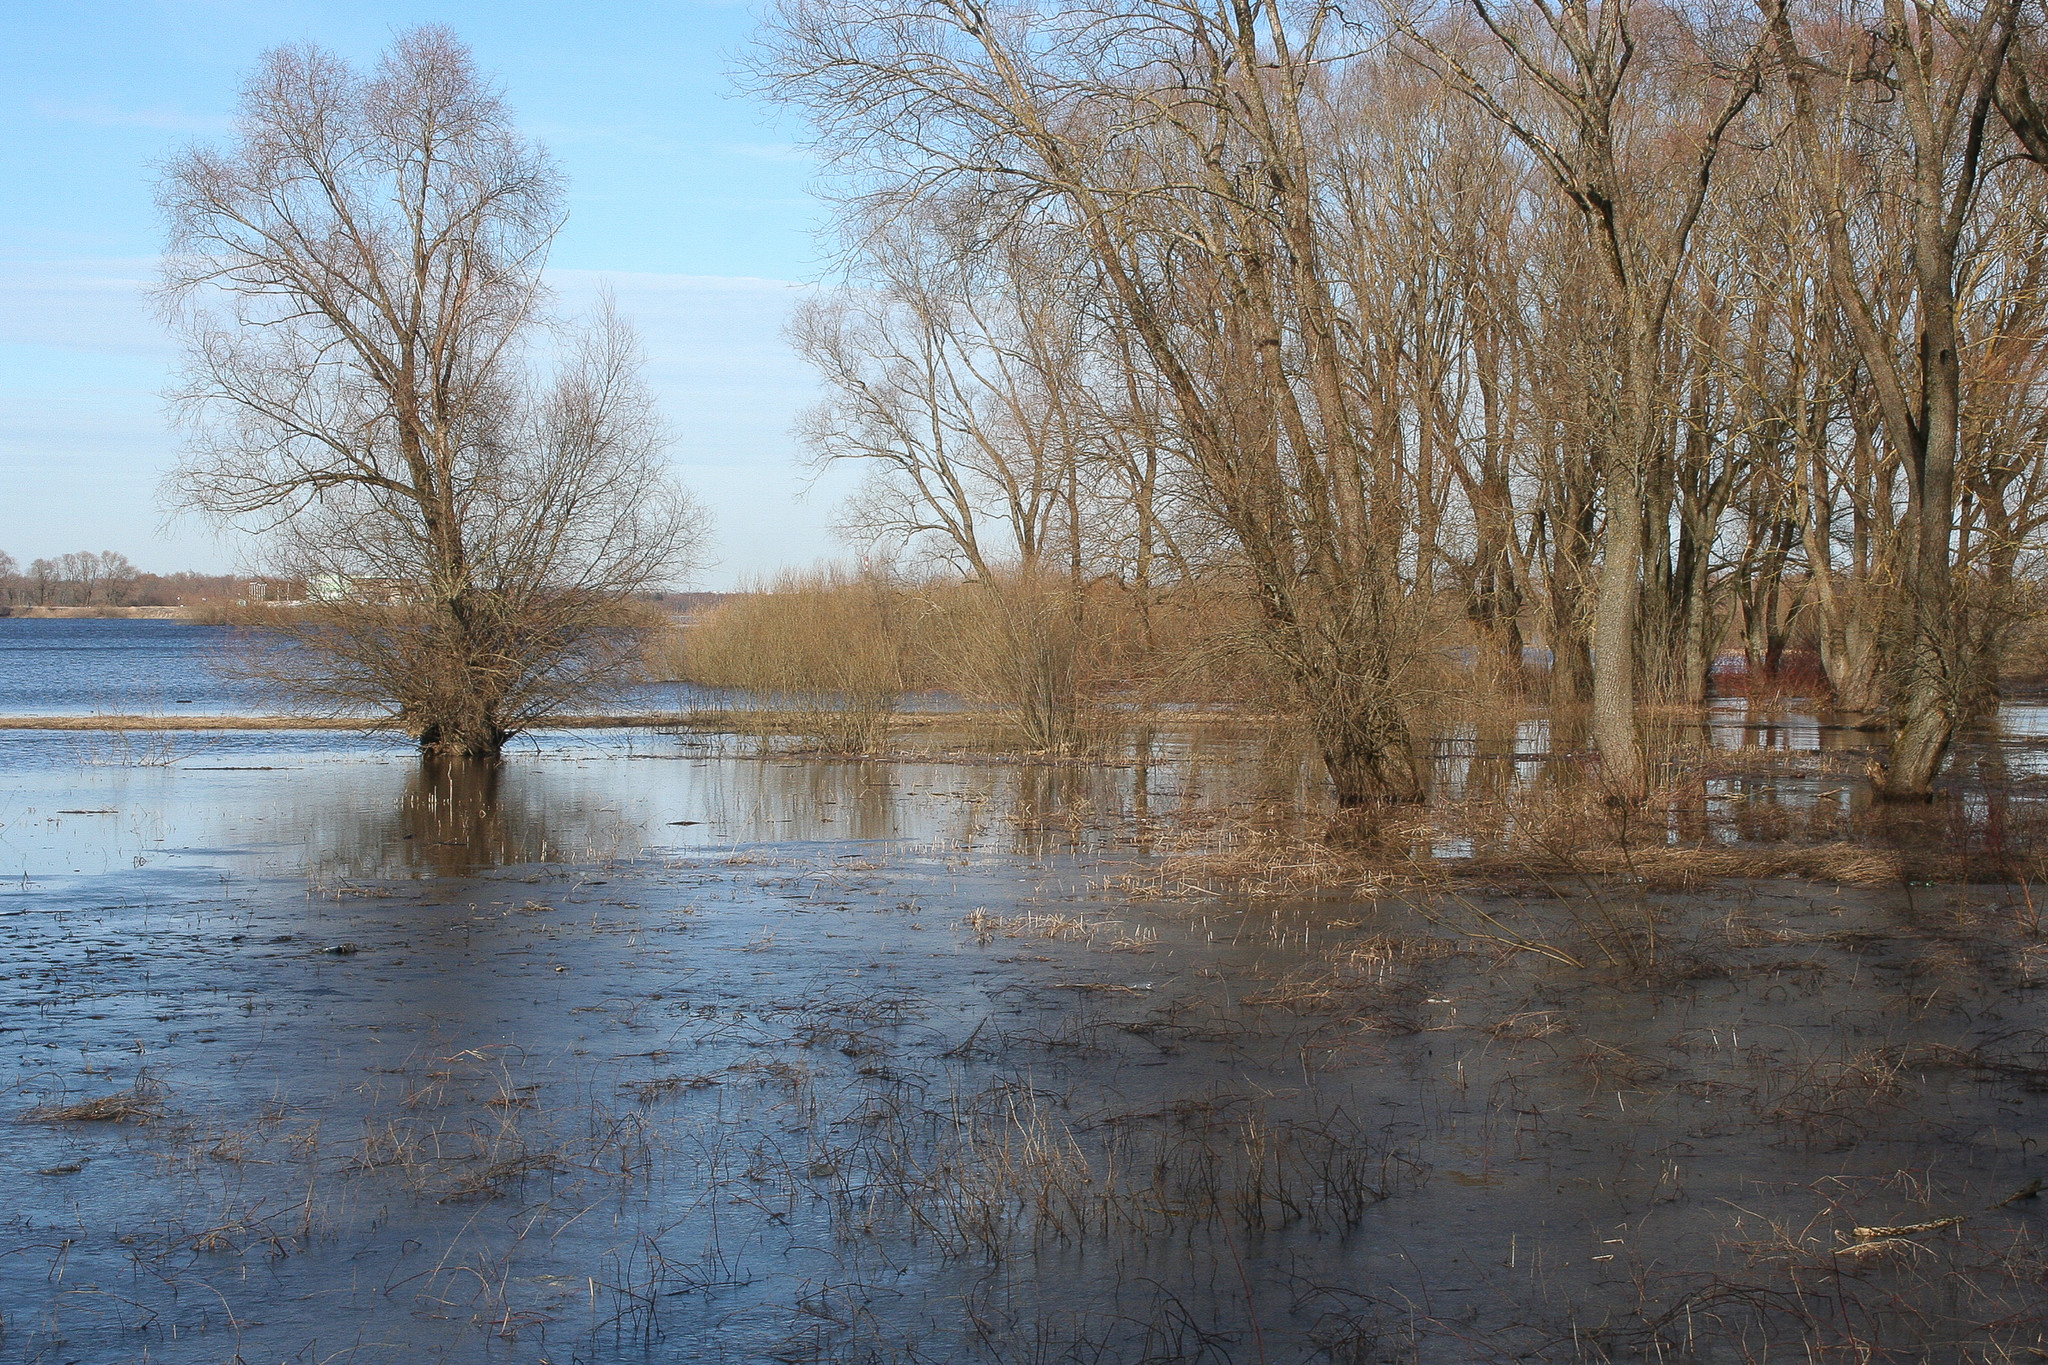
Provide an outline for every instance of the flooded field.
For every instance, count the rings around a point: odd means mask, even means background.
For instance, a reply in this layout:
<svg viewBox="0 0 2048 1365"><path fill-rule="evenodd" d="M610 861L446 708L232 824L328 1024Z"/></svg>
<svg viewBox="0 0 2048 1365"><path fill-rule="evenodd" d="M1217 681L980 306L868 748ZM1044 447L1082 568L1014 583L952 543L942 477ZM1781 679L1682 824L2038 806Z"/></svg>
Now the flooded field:
<svg viewBox="0 0 2048 1365"><path fill-rule="evenodd" d="M175 737L162 762L83 761L74 735L5 735L0 881L0 1361L2021 1361L2048 1357L2047 952L2039 887L1521 876L1392 880L1375 893L1257 894L1162 871L1207 822L1303 797L1310 769L1271 738L1161 731L1087 764L960 756L836 762L668 733L556 733L493 769L427 768L390 741L291 733ZM1856 733L1723 708L1710 740L1741 760L1707 782L1712 839L1734 842L1855 807ZM1440 744L1446 785L1541 781L1554 747L1541 719ZM1959 766L1971 829L2042 780L2020 711Z"/></svg>

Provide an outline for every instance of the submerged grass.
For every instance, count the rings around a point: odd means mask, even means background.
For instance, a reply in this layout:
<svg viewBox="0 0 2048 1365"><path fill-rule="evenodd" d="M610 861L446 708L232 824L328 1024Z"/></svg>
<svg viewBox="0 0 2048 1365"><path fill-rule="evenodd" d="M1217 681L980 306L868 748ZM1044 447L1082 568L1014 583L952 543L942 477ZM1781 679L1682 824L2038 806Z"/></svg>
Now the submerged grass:
<svg viewBox="0 0 2048 1365"><path fill-rule="evenodd" d="M1950 849L1945 825L1853 813L1745 826L1675 784L1661 809L1616 809L1593 787L1459 800L1382 822L1372 842L1331 843L1290 796L1299 765L1228 788L1235 806L1187 796L1222 780L1191 759L1152 785L1137 760L1110 773L1157 805L1018 769L1013 800L944 776L971 836L852 859L791 852L611 859L561 892L530 890L541 872L360 887L317 906L345 957L305 949L258 983L259 960L215 940L194 970L247 999L250 1026L192 1073L299 1094L241 1108L179 1078L176 1113L152 1072L97 1100L54 1092L13 1134L64 1147L65 1173L113 1171L125 1150L155 1156L115 1215L86 1204L58 1232L21 1222L0 1252L45 1272L37 1311L83 1317L64 1282L104 1285L129 1266L121 1342L227 1341L222 1321L185 1310L216 1295L251 1335L306 1301L380 1327L403 1354L474 1358L1050 1362L1732 1362L2009 1362L2048 1356L2036 1111L2048 1084L2043 915L2031 886L1903 886ZM36 982L57 1029L92 1033L76 979ZM162 983L140 987L172 1042L192 1001ZM233 911L234 945L269 938L248 909ZM2027 819L2007 811L2008 857L2026 857ZM259 1033L280 1004L319 1022ZM262 908L298 932L314 901ZM25 1041L40 1087L68 1086Z"/></svg>
<svg viewBox="0 0 2048 1365"><path fill-rule="evenodd" d="M2002 804L1993 840L1949 811L1870 808L1846 813L1825 804L1757 828L1720 815L1693 792L1663 791L1641 806L1617 802L1593 787L1563 793L1521 792L1512 799L1464 800L1380 812L1362 838L1354 821L1335 838L1320 814L1265 803L1198 811L1160 824L1148 842L1158 857L1105 883L1126 895L1160 898L1229 894L1281 899L1336 892L1365 898L1446 885L1594 879L1670 889L1694 889L1725 879L1791 879L1827 885L1878 887L1920 882L1984 881L2030 883L2048 879L2048 804L2017 799Z"/></svg>
<svg viewBox="0 0 2048 1365"><path fill-rule="evenodd" d="M2048 1084L2048 1043L2033 1021L1967 1022L1978 1000L2021 988L2037 933L2021 893L1973 896L1905 921L1869 917L1867 893L1797 891L1776 910L1741 888L1617 898L1604 886L1513 896L1468 893L1280 906L1243 900L1101 914L1067 903L961 915L954 952L1044 947L995 992L1017 1008L937 1013L919 985L847 981L816 960L830 933L733 958L761 980L734 1006L609 979L600 999L567 1008L600 1038L593 1062L522 1047L421 1045L362 1074L353 1126L278 1102L245 1121L170 1113L158 1082L30 1111L38 1123L145 1118L168 1210L118 1233L153 1281L186 1287L256 1261L298 1284L327 1255L395 1277L380 1292L413 1313L520 1351L601 1359L701 1343L732 1360L895 1361L1627 1361L2019 1361L2044 1348L2038 1183L1970 1145L1976 1124ZM892 873L876 867L857 964L918 935ZM523 902L501 907L507 930L555 945L596 934ZM1156 983L1104 979L1105 954L1134 941L1163 954ZM1609 918L1654 925L1637 958L1601 949ZM384 1227L433 1247L405 1270L378 1260ZM1970 1003L1953 1017L1921 1004L1945 989ZM762 1330L728 1340L704 1324L740 1321ZM785 869L725 873L775 884Z"/></svg>

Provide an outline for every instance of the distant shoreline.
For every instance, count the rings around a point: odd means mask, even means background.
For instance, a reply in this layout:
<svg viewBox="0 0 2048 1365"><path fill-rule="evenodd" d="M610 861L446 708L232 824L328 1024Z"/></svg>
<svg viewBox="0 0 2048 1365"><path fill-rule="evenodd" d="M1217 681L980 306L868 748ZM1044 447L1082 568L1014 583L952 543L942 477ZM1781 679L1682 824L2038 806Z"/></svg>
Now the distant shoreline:
<svg viewBox="0 0 2048 1365"><path fill-rule="evenodd" d="M69 731L349 731L396 730L400 727L392 720L375 718L150 714L146 715L96 715L0 716L0 730ZM530 728L547 730L570 729L649 728L680 725L682 718L676 714L635 714L555 717Z"/></svg>
<svg viewBox="0 0 2048 1365"><path fill-rule="evenodd" d="M107 620L162 620L193 624L219 624L223 608L216 606L126 606L97 605L63 607L41 606L0 607L0 620L102 619Z"/></svg>
<svg viewBox="0 0 2048 1365"><path fill-rule="evenodd" d="M216 601L187 605L122 606L102 604L80 606L0 605L0 620L151 620L210 625L257 624L264 611L278 613L281 619L296 619L296 610L317 604L298 601ZM688 624L696 613L711 609L732 593L669 593L655 606L678 624Z"/></svg>

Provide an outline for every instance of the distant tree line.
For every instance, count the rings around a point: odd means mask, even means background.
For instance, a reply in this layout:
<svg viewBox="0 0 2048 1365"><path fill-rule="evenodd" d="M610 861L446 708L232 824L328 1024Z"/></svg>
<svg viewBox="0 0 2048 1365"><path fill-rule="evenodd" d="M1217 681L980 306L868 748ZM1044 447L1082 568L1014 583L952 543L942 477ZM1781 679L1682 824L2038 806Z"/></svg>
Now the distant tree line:
<svg viewBox="0 0 2048 1365"><path fill-rule="evenodd" d="M182 572L166 575L139 571L127 556L115 551L72 553L32 560L24 569L12 555L0 550L0 604L11 607L160 606L187 606L244 600L250 595L251 581L243 577Z"/></svg>

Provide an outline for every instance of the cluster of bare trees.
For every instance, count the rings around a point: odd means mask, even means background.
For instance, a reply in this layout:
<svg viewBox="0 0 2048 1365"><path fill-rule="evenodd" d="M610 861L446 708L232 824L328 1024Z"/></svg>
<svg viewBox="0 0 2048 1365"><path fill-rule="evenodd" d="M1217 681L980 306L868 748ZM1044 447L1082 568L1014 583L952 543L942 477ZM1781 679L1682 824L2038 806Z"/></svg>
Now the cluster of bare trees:
<svg viewBox="0 0 2048 1365"><path fill-rule="evenodd" d="M267 652L256 668L299 706L345 713L379 705L406 725L429 754L486 758L542 716L595 700L629 677L640 644L628 606L636 593L682 573L703 537L703 516L667 473L664 430L643 381L636 337L608 305L580 329L550 315L542 268L563 219L561 180L543 150L521 136L503 99L447 29L402 32L376 69L362 72L318 47L273 50L244 87L237 133L221 146L196 146L167 164L157 190L170 238L160 296L185 345L181 403L194 437L166 489L170 503L256 535L277 575L312 585L378 584L375 594L331 590L271 634L286 646Z"/></svg>
<svg viewBox="0 0 2048 1365"><path fill-rule="evenodd" d="M0 600L12 605L64 606L125 605L138 597L143 577L126 555L114 551L96 552L85 551L32 560L24 572L12 555L0 551Z"/></svg>
<svg viewBox="0 0 2048 1365"><path fill-rule="evenodd" d="M146 607L201 606L220 608L252 599L284 602L303 595L304 584L257 580L235 575L179 571L167 574L141 571L120 551L82 552L32 560L24 571L13 556L0 550L0 605L50 607Z"/></svg>
<svg viewBox="0 0 2048 1365"><path fill-rule="evenodd" d="M781 0L752 70L764 88L808 114L837 184L847 283L801 316L794 336L829 384L805 431L819 460L858 459L874 473L849 518L874 535L922 545L976 578L1118 579L1142 593L1199 580L1241 583L1258 601L1259 645L1282 665L1347 807L1421 795L1410 702L1448 604L1469 623L1482 669L1515 683L1531 630L1548 647L1551 701L1587 705L1606 777L1623 793L1649 783L1636 717L1645 700L1701 701L1717 652L1732 635L1768 671L1794 628L1815 641L1836 708L1891 731L1887 795L1926 797L1955 727L1993 702L2003 651L2043 568L2047 174L2042 21L2031 0L1768 0L1722 9L1646 0L1359 10L1320 0L1070 0L997 8L972 0Z"/></svg>

